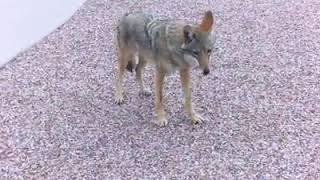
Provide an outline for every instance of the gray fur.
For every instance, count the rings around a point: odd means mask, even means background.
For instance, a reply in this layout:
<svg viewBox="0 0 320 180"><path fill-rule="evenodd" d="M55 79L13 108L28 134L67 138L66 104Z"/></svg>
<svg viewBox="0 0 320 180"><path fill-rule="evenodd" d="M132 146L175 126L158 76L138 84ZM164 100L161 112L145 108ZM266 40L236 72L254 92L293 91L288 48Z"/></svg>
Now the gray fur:
<svg viewBox="0 0 320 180"><path fill-rule="evenodd" d="M128 51L136 52L137 51L143 56L151 62L155 63L159 67L164 67L167 72L171 72L178 67L193 66L184 58L186 54L191 55L196 58L201 67L204 63L207 69L208 60L204 60L206 57L206 53L207 49L212 49L214 43L211 39L211 34L201 32L193 25L191 25L190 36L190 40L188 44L185 43L185 38L183 33L183 29L188 23L177 21L171 19L155 18L153 15L141 12L134 12L132 13L127 13L121 18L117 27L118 33L117 32L119 46L122 48L128 48Z"/></svg>
<svg viewBox="0 0 320 180"><path fill-rule="evenodd" d="M206 11L201 23L197 25L190 25L187 23L168 19L156 18L152 15L140 12L130 13L125 15L121 18L117 27L117 40L119 48L118 71L118 76L116 84L115 98L115 102L120 105L124 102L123 89L123 78L125 67L132 72L135 68L137 81L139 84L141 94L150 95L151 93L145 86L143 80L143 70L147 63L151 62L156 65L155 82L155 109L158 119L158 124L164 127L167 123L164 106L163 90L164 80L165 76L179 70L182 87L184 94L184 103L185 109L191 118L192 122L196 124L202 122L203 118L193 109L191 101L190 80L190 69L199 66L203 71L203 75L207 75L210 71L208 66L209 62L210 54L213 43L210 39L212 30L213 18L211 11ZM138 52L139 61L137 64L133 57Z"/></svg>

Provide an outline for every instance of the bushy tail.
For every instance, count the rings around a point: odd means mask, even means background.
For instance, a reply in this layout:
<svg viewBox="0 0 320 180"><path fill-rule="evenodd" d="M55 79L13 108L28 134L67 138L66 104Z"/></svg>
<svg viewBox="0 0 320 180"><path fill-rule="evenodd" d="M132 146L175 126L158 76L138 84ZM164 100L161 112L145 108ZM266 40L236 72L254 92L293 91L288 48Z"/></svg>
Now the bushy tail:
<svg viewBox="0 0 320 180"><path fill-rule="evenodd" d="M124 50L128 48L127 45L128 42L125 41L125 37L124 40L122 37L124 37L128 36L127 32L122 30L119 26L119 24L116 29L116 35L117 43L120 53L129 53L127 52L121 52ZM132 73L136 66L136 64L133 58L134 57L130 57L130 59L127 59L127 63L126 68L128 71Z"/></svg>

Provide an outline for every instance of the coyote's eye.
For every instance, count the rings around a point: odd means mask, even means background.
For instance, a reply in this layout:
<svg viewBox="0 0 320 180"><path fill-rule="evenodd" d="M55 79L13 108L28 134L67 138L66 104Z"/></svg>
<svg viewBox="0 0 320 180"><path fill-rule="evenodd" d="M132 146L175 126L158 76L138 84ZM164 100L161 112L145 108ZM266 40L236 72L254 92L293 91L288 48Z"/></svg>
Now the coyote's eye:
<svg viewBox="0 0 320 180"><path fill-rule="evenodd" d="M209 54L213 51L210 49L208 49L207 52Z"/></svg>

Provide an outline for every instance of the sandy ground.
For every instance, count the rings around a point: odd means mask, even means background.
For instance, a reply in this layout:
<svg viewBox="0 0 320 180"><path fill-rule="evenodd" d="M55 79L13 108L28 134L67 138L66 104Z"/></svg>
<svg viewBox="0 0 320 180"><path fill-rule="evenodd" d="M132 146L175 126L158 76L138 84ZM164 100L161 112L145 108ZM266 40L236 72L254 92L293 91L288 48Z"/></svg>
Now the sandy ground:
<svg viewBox="0 0 320 180"><path fill-rule="evenodd" d="M89 0L66 23L19 55L0 69L0 179L165 179L169 178L190 179L316 179L320 176L320 69L319 2L315 0L303 1L282 0L272 1L224 1L188 0L184 1L116 0L111 1ZM176 18L198 21L204 10L211 8L215 12L217 23L217 41L211 62L212 73L197 86L193 84L193 100L197 110L207 119L206 123L194 127L183 111L181 86L177 75L168 77L165 90L167 102L166 106L169 123L165 129L155 125L154 108L154 94L150 97L138 96L138 86L132 74L128 74L125 87L127 93L126 103L120 107L113 103L114 84L115 50L113 34L114 25L118 17L129 10L144 10ZM154 88L152 68L148 68L145 76L148 86ZM195 69L193 79L196 84L196 74L201 73Z"/></svg>

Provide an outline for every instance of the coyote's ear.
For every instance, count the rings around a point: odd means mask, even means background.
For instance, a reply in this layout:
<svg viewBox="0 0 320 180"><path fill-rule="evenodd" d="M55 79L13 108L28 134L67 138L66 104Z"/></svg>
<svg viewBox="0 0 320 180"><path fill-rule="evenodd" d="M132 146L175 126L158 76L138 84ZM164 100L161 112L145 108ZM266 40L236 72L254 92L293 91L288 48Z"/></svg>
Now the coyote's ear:
<svg viewBox="0 0 320 180"><path fill-rule="evenodd" d="M185 25L183 28L184 42L186 44L190 43L192 40L193 33L190 25Z"/></svg>
<svg viewBox="0 0 320 180"><path fill-rule="evenodd" d="M211 32L213 24L213 16L212 11L208 10L210 11L206 11L202 20L202 21L199 26L201 28L199 29L205 32Z"/></svg>

